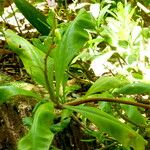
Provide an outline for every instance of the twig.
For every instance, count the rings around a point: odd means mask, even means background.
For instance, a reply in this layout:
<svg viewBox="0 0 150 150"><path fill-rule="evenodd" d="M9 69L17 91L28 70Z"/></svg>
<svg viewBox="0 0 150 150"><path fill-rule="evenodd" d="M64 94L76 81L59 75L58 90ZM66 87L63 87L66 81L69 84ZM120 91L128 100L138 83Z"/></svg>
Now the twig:
<svg viewBox="0 0 150 150"><path fill-rule="evenodd" d="M123 67L123 66L119 58L117 57L119 63L121 67L122 69Z"/></svg>
<svg viewBox="0 0 150 150"><path fill-rule="evenodd" d="M138 100L136 101L144 104L150 104L150 100L146 100L145 99L141 100Z"/></svg>
<svg viewBox="0 0 150 150"><path fill-rule="evenodd" d="M82 62L83 61L79 60L77 62L80 66L84 72L87 78L92 81L94 82L95 81L89 72L87 68L87 66L86 68L84 64L82 64Z"/></svg>
<svg viewBox="0 0 150 150"><path fill-rule="evenodd" d="M82 127L80 128L86 129L86 126L73 114L72 113L72 117L74 120L75 121Z"/></svg>
<svg viewBox="0 0 150 150"><path fill-rule="evenodd" d="M70 105L74 106L87 103L92 102L99 102L100 101L111 102L123 104L136 106L141 107L146 109L150 109L150 105L148 105L136 102L131 101L127 101L116 98L88 98L86 99L79 99L69 102L65 103L65 105Z"/></svg>
<svg viewBox="0 0 150 150"><path fill-rule="evenodd" d="M123 61L127 66L127 63L123 57L118 53L116 54L120 57L118 58L120 60L119 58L121 58L122 61L123 59Z"/></svg>
<svg viewBox="0 0 150 150"><path fill-rule="evenodd" d="M77 83L87 83L91 84L91 81L87 79L82 79L79 77L68 71L65 72L73 78L76 79Z"/></svg>
<svg viewBox="0 0 150 150"><path fill-rule="evenodd" d="M13 14L17 24L19 32L20 32L21 35L22 33L22 32L19 25L18 21L13 8L9 0L8 1Z"/></svg>
<svg viewBox="0 0 150 150"><path fill-rule="evenodd" d="M100 150L108 150L108 148L112 147L118 144L117 142L113 142L112 144L108 145L106 145L106 146L99 149Z"/></svg>

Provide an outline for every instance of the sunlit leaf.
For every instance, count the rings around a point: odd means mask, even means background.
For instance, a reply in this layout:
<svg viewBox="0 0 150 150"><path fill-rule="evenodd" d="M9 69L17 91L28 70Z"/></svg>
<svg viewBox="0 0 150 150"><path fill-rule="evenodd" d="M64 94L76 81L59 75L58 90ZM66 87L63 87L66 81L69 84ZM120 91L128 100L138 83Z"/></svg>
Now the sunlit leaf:
<svg viewBox="0 0 150 150"><path fill-rule="evenodd" d="M18 146L18 150L49 150L51 143L53 139L54 135L50 130L50 126L53 122L54 117L53 110L54 112L53 104L51 103L47 103L40 105L36 112L34 116L34 118L32 126L28 134L19 141Z"/></svg>
<svg viewBox="0 0 150 150"><path fill-rule="evenodd" d="M141 114L137 108L137 107L134 106L122 105L123 109L124 107L125 113L130 120L138 125L145 125L146 123L146 118Z"/></svg>
<svg viewBox="0 0 150 150"><path fill-rule="evenodd" d="M70 109L77 112L81 114L85 117L86 117L93 123L97 126L99 130L107 133L111 136L117 139L123 146L128 147L132 147L137 150L145 150L145 146L147 142L144 140L142 136L141 136L136 132L130 128L126 125L122 123L115 118L100 110L96 108L84 106L66 106L67 109Z"/></svg>
<svg viewBox="0 0 150 150"><path fill-rule="evenodd" d="M6 40L8 44L12 51L14 51L21 59L24 65L26 70L30 76L31 76L33 80L40 84L44 86L46 86L44 74L45 68L45 63L44 61L45 57L45 53L41 51L37 48L35 47L25 39L19 36L12 31L11 30L7 30L3 33L5 33ZM53 66L53 58L52 60L49 56L48 58L48 72L52 72L48 74L50 80L52 78Z"/></svg>
<svg viewBox="0 0 150 150"><path fill-rule="evenodd" d="M64 82L65 76L65 71L68 67L69 64L74 57L78 54L79 50L83 47L85 43L88 39L89 37L87 32L86 29L90 29L94 28L94 24L91 15L84 10L81 10L73 22L71 23L63 37L60 45L58 46L55 57L55 62L56 82L56 89L57 94L59 93L60 85Z"/></svg>
<svg viewBox="0 0 150 150"><path fill-rule="evenodd" d="M128 84L122 87L115 91L115 94L123 94L127 95L138 94L150 94L150 84L146 83L131 83L133 84Z"/></svg>
<svg viewBox="0 0 150 150"><path fill-rule="evenodd" d="M113 89L121 86L127 83L127 80L123 77L117 77L109 76L107 77L101 77L95 81L88 91L87 90L86 96L88 96L95 93L100 92L107 91L111 89Z"/></svg>
<svg viewBox="0 0 150 150"><path fill-rule="evenodd" d="M16 5L20 11L25 17L39 32L44 35L48 35L50 31L50 28L46 20L46 16L45 16L38 10L34 7L26 0L13 0Z"/></svg>
<svg viewBox="0 0 150 150"><path fill-rule="evenodd" d="M98 24L99 26L101 22L102 23L103 20L105 15L110 7L112 5L109 4L105 6L100 12L98 19Z"/></svg>
<svg viewBox="0 0 150 150"><path fill-rule="evenodd" d="M0 104L7 101L12 97L14 96L21 95L25 96L34 97L36 99L40 99L40 96L38 94L31 91L20 88L12 85L8 85L4 86L0 86Z"/></svg>

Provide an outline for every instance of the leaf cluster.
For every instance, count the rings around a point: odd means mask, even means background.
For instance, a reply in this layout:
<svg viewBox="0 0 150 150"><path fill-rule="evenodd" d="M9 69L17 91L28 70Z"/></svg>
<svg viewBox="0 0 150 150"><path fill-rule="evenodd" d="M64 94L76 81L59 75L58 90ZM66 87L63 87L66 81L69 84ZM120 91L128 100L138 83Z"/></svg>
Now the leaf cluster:
<svg viewBox="0 0 150 150"><path fill-rule="evenodd" d="M117 141L118 148L121 143L123 148L128 149L132 148L136 150L144 150L147 142L144 138L145 134L149 136L149 122L147 117L144 117L146 108L150 108L149 100L144 98L144 96L149 96L150 88L146 74L149 68L149 56L147 56L149 49L144 48L148 46L149 38L146 36L150 30L139 25L139 20L133 21L133 17L135 10L130 4L118 2L117 4L103 1L102 3L90 4L90 11L83 9L74 12L75 16L75 20L67 20L67 22L59 22L57 9L50 9L48 17L45 16L26 1L14 0L15 4L22 13L39 32L44 36L42 41L40 38L34 39L32 44L24 38L18 35L13 31L8 29L4 31L4 35L11 51L14 51L22 61L27 72L35 83L41 85L48 92L49 96L41 97L38 93L27 90L13 83L0 85L0 103L8 101L12 96L23 95L36 98L38 101L33 113L33 121L30 122L29 132L18 142L18 150L48 150L52 145L52 141L57 133L64 130L70 122L71 118L75 118L82 125L83 129L96 138L99 142L103 142L100 137L106 133L112 138L112 142ZM83 84L90 87L85 90L83 94L76 93ZM75 79L78 87L73 88L68 82ZM60 122L56 124L54 121L57 117L58 110L61 117ZM141 101L137 101L136 96L140 96ZM96 125L95 129L90 129L92 125ZM67 14L69 14L69 10L65 10ZM72 67L77 71L71 71ZM80 94L77 96L70 96L70 94L75 95ZM143 135L139 132L144 130ZM88 105L93 104L95 105L92 107ZM149 104L143 103L145 100ZM96 12L92 11L95 7ZM75 116L74 112L77 112ZM90 125L88 123L90 120Z"/></svg>

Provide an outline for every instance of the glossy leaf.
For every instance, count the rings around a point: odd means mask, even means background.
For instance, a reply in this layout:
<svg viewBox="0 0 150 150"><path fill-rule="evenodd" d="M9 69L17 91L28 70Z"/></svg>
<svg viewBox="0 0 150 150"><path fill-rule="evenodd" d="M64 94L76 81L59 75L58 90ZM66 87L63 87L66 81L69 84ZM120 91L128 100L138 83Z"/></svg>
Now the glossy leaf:
<svg viewBox="0 0 150 150"><path fill-rule="evenodd" d="M134 106L122 105L123 109L124 109L125 113L129 119L133 122L138 125L146 125L146 118L141 114L137 108L137 107Z"/></svg>
<svg viewBox="0 0 150 150"><path fill-rule="evenodd" d="M39 106L39 107L36 112L34 116L34 118L32 126L28 134L19 141L18 146L18 150L49 150L51 143L53 139L54 135L50 130L49 126L53 123L54 113L53 115L54 108L52 103L46 103Z"/></svg>
<svg viewBox="0 0 150 150"><path fill-rule="evenodd" d="M118 90L115 91L115 94L123 94L127 95L140 94L150 94L150 84L146 83L131 83L133 84L128 84L124 86L123 87L118 89Z"/></svg>
<svg viewBox="0 0 150 150"><path fill-rule="evenodd" d="M46 16L45 16L38 10L27 1L25 0L13 0L16 5L20 11L25 17L39 32L44 35L48 35L50 31L50 28L46 20Z"/></svg>
<svg viewBox="0 0 150 150"><path fill-rule="evenodd" d="M33 45L23 38L19 36L12 31L11 30L7 30L3 33L5 33L6 40L8 44L12 51L14 51L21 59L24 65L26 70L30 76L31 76L33 80L42 85L46 87L45 79L44 74L45 68L44 64L46 63L44 61L45 57L45 53L41 51L37 48L33 46ZM52 72L48 74L50 80L52 78L53 66L53 59L49 57L48 60L48 72Z"/></svg>
<svg viewBox="0 0 150 150"><path fill-rule="evenodd" d="M0 104L9 100L11 97L19 95L28 96L36 98L34 99L39 99L40 101L40 96L37 94L31 91L20 88L12 85L7 85L3 86L0 86Z"/></svg>
<svg viewBox="0 0 150 150"><path fill-rule="evenodd" d="M81 10L73 22L71 23L66 32L62 38L61 42L57 49L55 57L55 62L56 82L56 91L58 95L60 87L64 82L65 76L65 71L68 67L68 66L74 57L79 53L80 49L84 46L85 42L89 39L88 33L87 33L86 29L93 29L94 27L93 19L89 13L84 10Z"/></svg>
<svg viewBox="0 0 150 150"><path fill-rule="evenodd" d="M86 96L88 96L95 93L100 92L107 91L111 89L113 89L121 86L127 83L127 80L123 77L117 77L109 76L107 77L101 77L95 81L88 91L87 90Z"/></svg>
<svg viewBox="0 0 150 150"><path fill-rule="evenodd" d="M98 127L98 129L109 134L111 136L117 139L123 146L128 147L132 147L137 150L145 150L145 148L146 142L142 136L141 136L136 132L130 128L126 125L122 123L115 118L104 112L96 108L84 106L66 106L66 108L77 112L81 114L85 117L87 118Z"/></svg>

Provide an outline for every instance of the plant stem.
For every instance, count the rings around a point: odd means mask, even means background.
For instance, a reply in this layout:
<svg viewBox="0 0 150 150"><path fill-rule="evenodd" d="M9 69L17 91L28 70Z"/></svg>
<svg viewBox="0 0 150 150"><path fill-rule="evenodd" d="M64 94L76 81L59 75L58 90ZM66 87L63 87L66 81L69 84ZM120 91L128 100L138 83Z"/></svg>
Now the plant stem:
<svg viewBox="0 0 150 150"><path fill-rule="evenodd" d="M46 55L44 60L45 62L45 67L44 71L45 81L48 92L50 96L50 100L55 104L57 105L55 107L59 108L57 109L62 109L62 106L59 102L57 97L55 96L53 88L53 85L50 85L49 79L48 76L48 67L47 69L48 65L47 63L48 63L49 52L50 54L51 50L56 46L53 44L51 44Z"/></svg>
<svg viewBox="0 0 150 150"><path fill-rule="evenodd" d="M54 23L54 26L53 26L51 34L52 38L52 42L49 47L45 57L44 62L45 64L44 65L45 69L44 67L44 73L46 86L50 96L51 101L57 105L58 108L60 105L54 93L53 84L51 86L50 83L48 76L48 72L49 74L48 69L48 59L49 55L53 48L54 49L55 48L54 37L54 33L56 26L55 19L55 15L53 19ZM52 70L53 72L53 69Z"/></svg>
<svg viewBox="0 0 150 150"><path fill-rule="evenodd" d="M116 98L88 98L86 99L79 99L69 102L65 103L65 105L70 105L74 106L87 103L92 102L99 102L100 101L111 102L123 104L136 106L141 107L146 109L150 109L150 105L148 105L136 102L131 101L127 101Z"/></svg>
<svg viewBox="0 0 150 150"><path fill-rule="evenodd" d="M52 45L51 45L46 55L44 60L45 64L44 77L45 75L45 81L50 97L50 98L55 104L55 102L54 98L55 100L54 96L55 98L54 93L52 87L51 88L50 83L48 77L48 67L47 69L48 64L47 66L49 54L52 49L53 49Z"/></svg>

